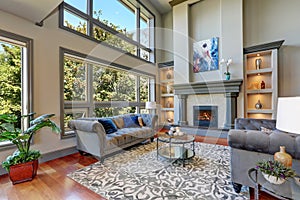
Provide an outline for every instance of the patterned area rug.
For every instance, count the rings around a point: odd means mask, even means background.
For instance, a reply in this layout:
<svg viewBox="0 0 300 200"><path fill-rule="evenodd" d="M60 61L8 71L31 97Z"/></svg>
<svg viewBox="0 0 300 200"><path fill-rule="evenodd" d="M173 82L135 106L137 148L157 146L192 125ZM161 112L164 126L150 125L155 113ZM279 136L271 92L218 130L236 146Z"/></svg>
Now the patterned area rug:
<svg viewBox="0 0 300 200"><path fill-rule="evenodd" d="M202 143L195 143L195 151L196 155L183 167L181 162L172 162L161 158L157 159L156 148L156 142L138 146L114 156L107 158L103 165L99 162L74 172L68 175L69 177L93 191L108 199L148 199L189 199L205 200L210 199L230 199L234 200L245 199L249 199L249 192L246 190L237 195L230 183L229 147Z"/></svg>

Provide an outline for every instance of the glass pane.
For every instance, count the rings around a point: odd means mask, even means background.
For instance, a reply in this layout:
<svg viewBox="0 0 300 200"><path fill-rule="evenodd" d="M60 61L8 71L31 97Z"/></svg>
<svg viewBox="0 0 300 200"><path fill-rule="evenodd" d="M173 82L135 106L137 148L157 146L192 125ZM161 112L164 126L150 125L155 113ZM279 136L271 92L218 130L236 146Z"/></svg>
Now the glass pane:
<svg viewBox="0 0 300 200"><path fill-rule="evenodd" d="M136 21L135 12L135 8L131 5L126 5L120 1L116 0L110 0L109 3L105 0L94 0L93 3L93 18L97 19L108 26L114 29L132 39L135 39Z"/></svg>
<svg viewBox="0 0 300 200"><path fill-rule="evenodd" d="M142 49L141 49L140 53L140 57L145 60L150 61L150 53L149 52Z"/></svg>
<svg viewBox="0 0 300 200"><path fill-rule="evenodd" d="M124 71L108 68L101 66L94 66L93 71L93 84L94 96L94 100L99 102L104 101L136 101L136 76Z"/></svg>
<svg viewBox="0 0 300 200"><path fill-rule="evenodd" d="M149 43L150 45L150 35L148 22L149 20L145 18L142 18L141 16L140 21L140 44L141 44L149 48L150 47Z"/></svg>
<svg viewBox="0 0 300 200"><path fill-rule="evenodd" d="M76 8L81 11L85 13L87 13L87 0L64 0L64 2L65 2Z"/></svg>
<svg viewBox="0 0 300 200"><path fill-rule="evenodd" d="M9 113L16 115L20 117L21 115L21 96L22 86L21 82L22 72L21 51L21 47L13 45L0 41L0 109L0 114ZM21 121L19 121L18 127L21 127Z"/></svg>
<svg viewBox="0 0 300 200"><path fill-rule="evenodd" d="M96 108L94 111L96 117L110 117L123 114L132 113L136 113L136 107L124 107L120 108L112 107L108 107L104 108Z"/></svg>
<svg viewBox="0 0 300 200"><path fill-rule="evenodd" d="M102 41L114 47L119 48L134 55L137 55L136 46L129 43L120 38L115 35L111 34L111 33L104 30L99 27L94 25L93 30L93 32L94 38L100 41Z"/></svg>
<svg viewBox="0 0 300 200"><path fill-rule="evenodd" d="M147 102L149 98L149 79L150 78L146 77L141 76L140 79L140 101L143 102Z"/></svg>
<svg viewBox="0 0 300 200"><path fill-rule="evenodd" d="M87 22L86 20L79 17L74 14L69 12L66 10L64 10L64 26L65 26L72 29L84 34L87 34Z"/></svg>
<svg viewBox="0 0 300 200"><path fill-rule="evenodd" d="M87 109L76 109L72 108L74 109L65 109L64 112L64 126L65 130L69 131L72 130L68 128L68 122L73 119L77 119L79 118L86 117L87 115Z"/></svg>
<svg viewBox="0 0 300 200"><path fill-rule="evenodd" d="M86 74L87 67L83 64L83 62L65 56L64 59L64 100L71 101L86 101L86 97L87 91L86 92L87 87Z"/></svg>

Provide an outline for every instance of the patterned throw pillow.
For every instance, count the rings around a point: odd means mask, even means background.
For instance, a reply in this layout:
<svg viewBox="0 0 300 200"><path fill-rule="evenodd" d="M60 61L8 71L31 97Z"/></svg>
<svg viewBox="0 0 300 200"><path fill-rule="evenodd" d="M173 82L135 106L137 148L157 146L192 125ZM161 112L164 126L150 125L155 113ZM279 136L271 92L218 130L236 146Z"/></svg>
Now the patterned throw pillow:
<svg viewBox="0 0 300 200"><path fill-rule="evenodd" d="M263 127L261 127L261 131L266 133L269 134L273 131L273 130Z"/></svg>
<svg viewBox="0 0 300 200"><path fill-rule="evenodd" d="M138 117L138 120L139 126L144 127L142 126L146 126L145 125L143 121L143 118L142 117Z"/></svg>
<svg viewBox="0 0 300 200"><path fill-rule="evenodd" d="M123 117L113 117L112 121L113 119L113 121L116 125L118 129L120 129L124 128L124 122Z"/></svg>
<svg viewBox="0 0 300 200"><path fill-rule="evenodd" d="M110 134L115 132L117 131L117 127L116 126L113 122L112 119L98 119L99 123L101 123L105 130L106 134Z"/></svg>
<svg viewBox="0 0 300 200"><path fill-rule="evenodd" d="M125 116L123 117L124 123L124 127L127 128L136 127L140 127L139 124L138 120L138 116Z"/></svg>

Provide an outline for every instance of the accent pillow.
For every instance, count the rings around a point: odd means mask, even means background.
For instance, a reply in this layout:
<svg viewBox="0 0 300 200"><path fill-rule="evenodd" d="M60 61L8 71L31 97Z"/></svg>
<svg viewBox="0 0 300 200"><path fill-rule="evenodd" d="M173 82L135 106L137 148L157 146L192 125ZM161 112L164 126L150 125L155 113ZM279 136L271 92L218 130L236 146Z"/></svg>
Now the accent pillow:
<svg viewBox="0 0 300 200"><path fill-rule="evenodd" d="M118 129L120 129L124 128L124 122L123 117L115 117L112 119L115 124L116 125Z"/></svg>
<svg viewBox="0 0 300 200"><path fill-rule="evenodd" d="M273 131L273 130L263 127L261 127L261 131L266 133L269 134Z"/></svg>
<svg viewBox="0 0 300 200"><path fill-rule="evenodd" d="M124 116L123 118L124 122L124 126L125 128L136 127L140 127L139 124L138 120L138 116Z"/></svg>
<svg viewBox="0 0 300 200"><path fill-rule="evenodd" d="M138 117L138 120L139 126L144 127L142 126L146 126L145 125L143 121L143 118L142 117Z"/></svg>
<svg viewBox="0 0 300 200"><path fill-rule="evenodd" d="M101 123L105 130L106 134L110 134L115 132L117 131L117 127L116 126L113 122L112 119L98 119L99 123Z"/></svg>

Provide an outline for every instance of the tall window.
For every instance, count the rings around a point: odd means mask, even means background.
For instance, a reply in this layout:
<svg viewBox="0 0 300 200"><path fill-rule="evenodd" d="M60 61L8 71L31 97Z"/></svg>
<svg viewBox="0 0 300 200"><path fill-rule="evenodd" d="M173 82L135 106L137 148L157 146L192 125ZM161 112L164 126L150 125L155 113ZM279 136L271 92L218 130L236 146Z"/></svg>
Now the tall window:
<svg viewBox="0 0 300 200"><path fill-rule="evenodd" d="M67 137L74 134L67 128L68 121L75 118L84 117L106 117L129 113L141 113L145 112L145 102L150 100L150 96L149 94L150 88L154 88L154 85L149 84L154 82L154 76L153 76L136 71L129 71L116 64L109 64L104 61L94 59L92 60L83 59L87 56L64 49L62 49L61 55L62 53L63 66L61 72L63 75L63 80L60 81L63 83L63 97L64 123L63 121L65 131L62 136Z"/></svg>
<svg viewBox="0 0 300 200"><path fill-rule="evenodd" d="M32 111L31 107L32 103L32 83L31 79L32 71L32 40L27 38L4 31L0 29L0 108L0 114L13 114L19 116L19 128L26 127L28 126L28 121L22 121L20 116L27 114ZM0 142L0 146L7 145L11 144L5 141L4 142Z"/></svg>
<svg viewBox="0 0 300 200"><path fill-rule="evenodd" d="M154 54L153 50L154 44L154 15L144 6L139 1L133 0L109 0L109 2L106 0L65 0L61 7L60 20L60 27L73 32L83 35L88 38L98 42L102 42L110 46L124 51L148 61L154 62Z"/></svg>

